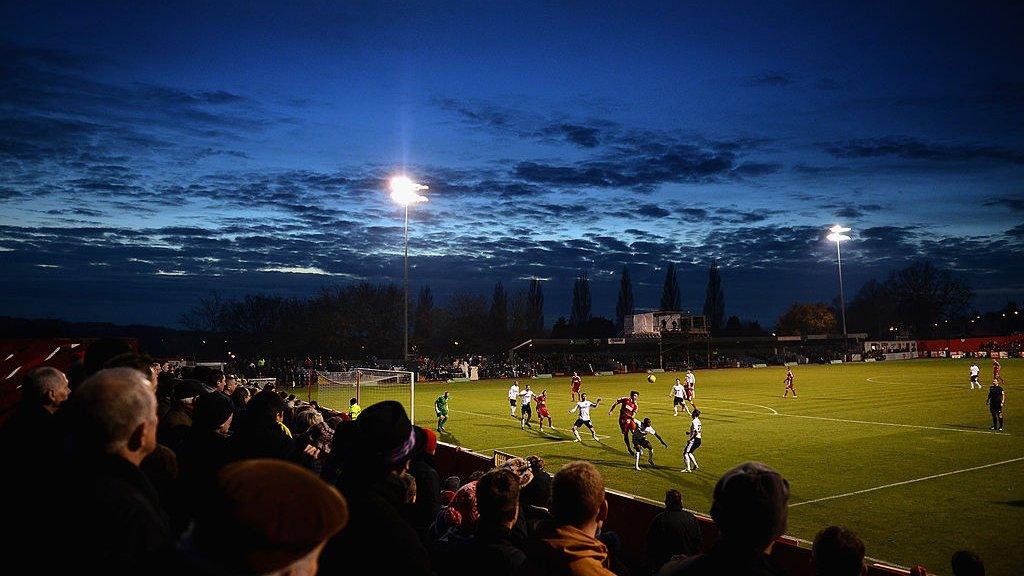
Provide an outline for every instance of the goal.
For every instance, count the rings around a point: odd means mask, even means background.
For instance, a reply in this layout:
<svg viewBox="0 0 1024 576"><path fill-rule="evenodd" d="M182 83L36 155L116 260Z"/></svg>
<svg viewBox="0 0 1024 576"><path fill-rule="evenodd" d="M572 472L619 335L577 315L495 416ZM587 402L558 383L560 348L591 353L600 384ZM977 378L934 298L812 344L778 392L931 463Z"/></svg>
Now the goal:
<svg viewBox="0 0 1024 576"><path fill-rule="evenodd" d="M322 406L343 412L348 410L350 399L354 397L363 408L385 400L394 400L400 402L406 409L411 421L415 422L415 373L408 371L387 370L364 368L357 368L346 372L328 372L318 371L315 384L309 395L311 400L315 400Z"/></svg>

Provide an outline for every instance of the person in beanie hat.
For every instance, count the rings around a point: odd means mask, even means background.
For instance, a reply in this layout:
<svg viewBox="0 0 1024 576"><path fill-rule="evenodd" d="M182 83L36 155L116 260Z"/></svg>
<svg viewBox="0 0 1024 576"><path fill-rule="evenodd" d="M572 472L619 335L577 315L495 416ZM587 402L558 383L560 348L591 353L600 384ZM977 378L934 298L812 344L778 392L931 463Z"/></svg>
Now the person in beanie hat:
<svg viewBox="0 0 1024 576"><path fill-rule="evenodd" d="M202 496L193 527L182 539L176 551L153 568L159 574L296 574L311 575L317 572L319 555L327 540L345 528L348 520L348 503L339 492L310 472L292 463L270 459L240 461L229 465L218 473L207 494Z"/></svg>
<svg viewBox="0 0 1024 576"><path fill-rule="evenodd" d="M405 472L417 446L418 435L402 405L394 401L383 401L363 409L357 420L341 423L334 435L330 468L339 471L335 486L347 497L350 507L350 527L329 541L321 557L321 574L379 574L427 575L432 573L430 558L413 527L402 514L408 489L399 476ZM378 550L384 539L387 543L389 554L376 555L369 551Z"/></svg>
<svg viewBox="0 0 1024 576"><path fill-rule="evenodd" d="M769 557L775 539L785 532L788 516L789 483L776 471L761 462L745 462L726 472L715 485L710 513L721 534L710 552L682 560L674 560L665 565L659 574L663 576L683 576L723 574L742 574L760 576L772 576L783 573L771 564Z"/></svg>
<svg viewBox="0 0 1024 576"><path fill-rule="evenodd" d="M233 417L233 405L225 395L219 392L208 392L195 399L192 426L187 432L177 453L180 472L181 491L184 495L189 508L193 509L197 502L194 496L207 492L218 471L232 460L232 450L228 434Z"/></svg>

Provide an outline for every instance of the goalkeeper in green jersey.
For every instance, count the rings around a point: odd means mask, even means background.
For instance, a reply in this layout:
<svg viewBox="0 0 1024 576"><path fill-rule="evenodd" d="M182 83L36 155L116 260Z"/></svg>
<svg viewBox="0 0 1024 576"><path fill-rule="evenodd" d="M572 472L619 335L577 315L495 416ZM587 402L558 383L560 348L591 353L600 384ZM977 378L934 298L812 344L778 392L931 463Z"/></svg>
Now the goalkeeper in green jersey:
<svg viewBox="0 0 1024 576"><path fill-rule="evenodd" d="M435 410L438 421L437 426L437 432L446 433L444 425L448 419L448 403L449 395L448 391L446 391L435 400Z"/></svg>

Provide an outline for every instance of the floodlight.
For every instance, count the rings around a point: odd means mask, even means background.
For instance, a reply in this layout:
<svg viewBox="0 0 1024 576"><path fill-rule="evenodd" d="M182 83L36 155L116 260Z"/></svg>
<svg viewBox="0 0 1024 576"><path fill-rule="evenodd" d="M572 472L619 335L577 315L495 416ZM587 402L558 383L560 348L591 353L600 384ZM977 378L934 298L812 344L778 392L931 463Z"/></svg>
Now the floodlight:
<svg viewBox="0 0 1024 576"><path fill-rule="evenodd" d="M851 231L851 228L846 227L836 224L829 229L830 232L835 233L843 233Z"/></svg>
<svg viewBox="0 0 1024 576"><path fill-rule="evenodd" d="M391 177L389 183L389 187L391 191L390 197L397 203L403 206L424 202L428 200L425 196L419 194L419 191L428 189L428 186L416 183L407 176L403 175Z"/></svg>

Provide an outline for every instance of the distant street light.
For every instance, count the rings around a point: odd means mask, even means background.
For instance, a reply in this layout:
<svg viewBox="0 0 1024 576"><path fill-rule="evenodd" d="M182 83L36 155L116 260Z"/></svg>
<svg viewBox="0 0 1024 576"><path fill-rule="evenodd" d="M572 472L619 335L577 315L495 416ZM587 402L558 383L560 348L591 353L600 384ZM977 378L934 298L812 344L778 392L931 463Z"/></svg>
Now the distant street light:
<svg viewBox="0 0 1024 576"><path fill-rule="evenodd" d="M404 259L404 302L403 359L408 361L408 307L409 303L408 286L408 255L409 237L408 233L409 213L409 205L425 202L429 199L418 193L423 190L427 190L428 186L413 182L408 176L400 175L391 178L389 182L390 198L404 208L404 238L405 242Z"/></svg>
<svg viewBox="0 0 1024 576"><path fill-rule="evenodd" d="M844 341L844 361L848 343L847 340L847 328L845 314L845 301L843 285L840 244L843 241L851 239L846 233L851 231L851 229L837 224L829 228L830 234L827 235L827 239L836 243L841 305L841 312Z"/></svg>

